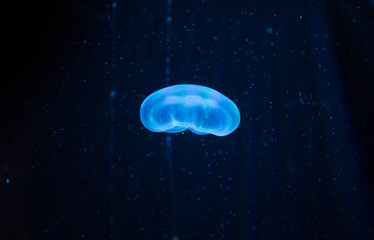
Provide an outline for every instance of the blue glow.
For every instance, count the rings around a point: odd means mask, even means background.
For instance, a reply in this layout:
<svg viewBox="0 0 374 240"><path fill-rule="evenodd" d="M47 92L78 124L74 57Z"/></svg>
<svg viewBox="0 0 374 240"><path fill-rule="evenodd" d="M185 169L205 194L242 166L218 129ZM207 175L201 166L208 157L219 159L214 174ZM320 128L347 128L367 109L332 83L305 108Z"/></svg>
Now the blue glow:
<svg viewBox="0 0 374 240"><path fill-rule="evenodd" d="M238 126L240 122L240 113L234 102L222 94L215 90L201 85L184 84L167 87L159 90L149 95L143 102L140 109L140 117L143 124L148 130L155 132L162 132L175 133L189 130L196 134L202 135L211 134L218 136L225 136L233 132Z"/></svg>

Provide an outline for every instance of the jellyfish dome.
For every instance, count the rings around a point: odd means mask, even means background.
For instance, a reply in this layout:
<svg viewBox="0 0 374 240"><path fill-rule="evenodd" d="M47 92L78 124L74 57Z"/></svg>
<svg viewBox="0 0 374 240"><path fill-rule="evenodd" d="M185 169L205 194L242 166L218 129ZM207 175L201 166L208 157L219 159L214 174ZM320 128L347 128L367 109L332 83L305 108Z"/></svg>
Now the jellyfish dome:
<svg viewBox="0 0 374 240"><path fill-rule="evenodd" d="M204 86L191 84L181 84L167 87L154 92L147 97L143 102L140 109L140 117L144 127L153 132L160 132L175 133L189 130L196 134L202 135L211 134L218 136L225 136L233 132L238 126L240 122L240 113L234 102L216 90Z"/></svg>

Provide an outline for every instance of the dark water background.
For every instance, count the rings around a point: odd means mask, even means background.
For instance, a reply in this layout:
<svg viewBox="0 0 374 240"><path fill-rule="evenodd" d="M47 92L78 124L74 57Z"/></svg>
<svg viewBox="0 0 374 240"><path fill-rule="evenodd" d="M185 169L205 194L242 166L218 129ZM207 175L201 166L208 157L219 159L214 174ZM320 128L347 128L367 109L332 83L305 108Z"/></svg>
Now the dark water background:
<svg viewBox="0 0 374 240"><path fill-rule="evenodd" d="M374 93L374 8L370 1L329 0L325 1L290 0L216 1L119 1L66 1L35 2L13 2L2 5L2 58L0 112L0 239L301 239L373 239L374 119L372 106ZM172 84L189 83L205 85L220 91L236 103L241 113L241 124L235 132L225 137L195 135L188 131L176 134L153 133L143 128L139 115L140 105L147 95L165 86L168 82Z"/></svg>

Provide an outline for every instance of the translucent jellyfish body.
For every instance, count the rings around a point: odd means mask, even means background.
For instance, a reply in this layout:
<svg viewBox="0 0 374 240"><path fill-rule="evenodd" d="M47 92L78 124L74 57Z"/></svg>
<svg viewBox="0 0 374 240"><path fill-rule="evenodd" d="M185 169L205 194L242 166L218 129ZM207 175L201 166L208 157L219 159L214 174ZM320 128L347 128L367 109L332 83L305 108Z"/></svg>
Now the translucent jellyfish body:
<svg viewBox="0 0 374 240"><path fill-rule="evenodd" d="M140 109L140 117L144 127L153 132L162 132L175 133L189 130L196 134L202 135L211 134L218 136L225 136L233 132L238 126L240 122L240 113L234 102L216 90L204 86L191 84L181 84L167 87L159 90L149 95L143 102Z"/></svg>

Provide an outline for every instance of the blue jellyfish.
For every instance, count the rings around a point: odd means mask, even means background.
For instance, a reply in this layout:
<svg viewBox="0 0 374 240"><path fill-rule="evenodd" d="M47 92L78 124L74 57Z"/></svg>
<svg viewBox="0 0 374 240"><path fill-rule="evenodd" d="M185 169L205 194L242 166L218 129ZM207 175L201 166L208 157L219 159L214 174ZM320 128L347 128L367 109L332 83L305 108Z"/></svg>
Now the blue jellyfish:
<svg viewBox="0 0 374 240"><path fill-rule="evenodd" d="M202 135L211 134L218 136L225 136L233 132L238 126L240 122L240 113L234 102L216 90L204 86L191 84L181 84L167 87L159 90L149 95L143 102L140 109L140 117L143 124L148 130L155 132L162 132L175 133L189 130L196 134Z"/></svg>

